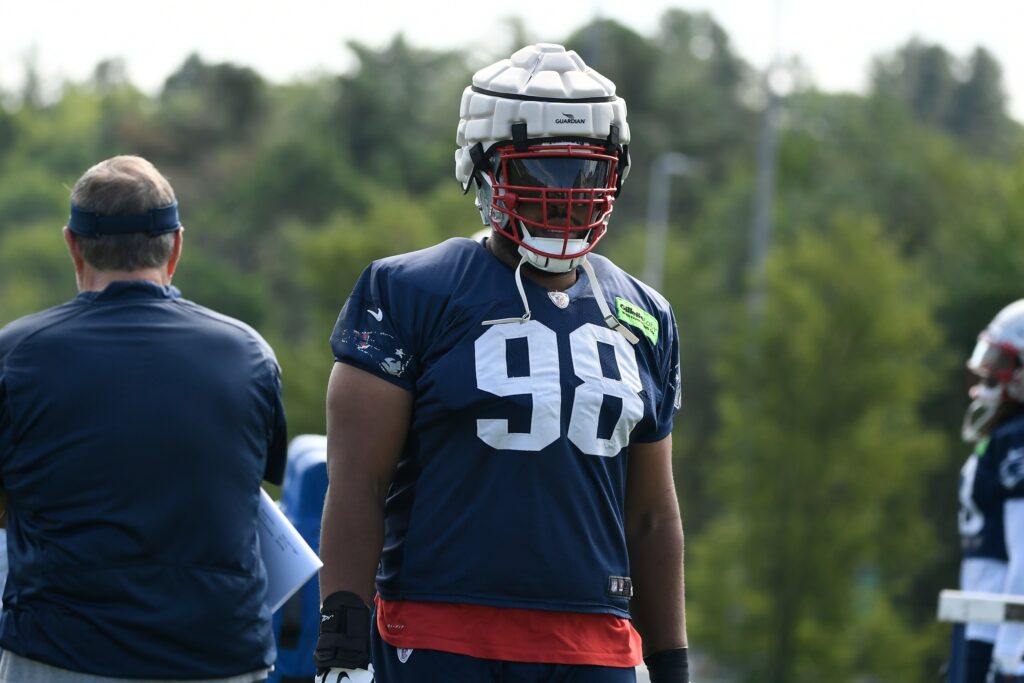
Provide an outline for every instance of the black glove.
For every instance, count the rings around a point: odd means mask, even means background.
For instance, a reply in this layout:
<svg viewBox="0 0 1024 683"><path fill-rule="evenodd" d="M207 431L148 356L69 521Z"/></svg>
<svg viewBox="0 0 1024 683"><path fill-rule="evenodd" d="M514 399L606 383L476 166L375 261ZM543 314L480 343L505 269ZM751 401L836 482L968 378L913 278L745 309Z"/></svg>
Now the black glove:
<svg viewBox="0 0 1024 683"><path fill-rule="evenodd" d="M680 649L666 650L652 654L644 658L650 677L651 683L689 683L688 662L688 648L678 648Z"/></svg>
<svg viewBox="0 0 1024 683"><path fill-rule="evenodd" d="M373 679L370 667L370 610L356 594L342 591L333 593L325 599L322 605L318 639L314 655L314 660L317 668L316 683L337 683L348 680L352 683L372 683Z"/></svg>

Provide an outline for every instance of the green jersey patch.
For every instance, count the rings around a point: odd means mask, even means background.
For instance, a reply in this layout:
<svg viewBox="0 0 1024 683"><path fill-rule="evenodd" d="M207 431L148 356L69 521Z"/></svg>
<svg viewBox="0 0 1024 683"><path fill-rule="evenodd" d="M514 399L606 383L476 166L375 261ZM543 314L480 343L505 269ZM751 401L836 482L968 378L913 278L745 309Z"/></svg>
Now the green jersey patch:
<svg viewBox="0 0 1024 683"><path fill-rule="evenodd" d="M659 332L659 323L656 317L652 315L635 304L620 297L616 297L617 316L619 320L639 329L653 344L657 344Z"/></svg>

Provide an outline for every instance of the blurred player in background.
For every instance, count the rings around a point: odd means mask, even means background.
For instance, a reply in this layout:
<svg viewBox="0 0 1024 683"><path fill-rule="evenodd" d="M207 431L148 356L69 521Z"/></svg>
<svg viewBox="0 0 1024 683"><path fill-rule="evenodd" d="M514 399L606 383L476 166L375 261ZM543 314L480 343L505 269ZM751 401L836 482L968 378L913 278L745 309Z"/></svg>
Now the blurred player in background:
<svg viewBox="0 0 1024 683"><path fill-rule="evenodd" d="M972 401L965 416L962 431L964 439L976 447L962 468L960 482L960 532L962 541L961 590L974 592L1024 594L1024 363L1024 300L1018 300L1003 309L981 333L966 366L976 380L970 391ZM966 625L965 683L1024 681L1024 624L1008 622L1002 624L970 623Z"/></svg>

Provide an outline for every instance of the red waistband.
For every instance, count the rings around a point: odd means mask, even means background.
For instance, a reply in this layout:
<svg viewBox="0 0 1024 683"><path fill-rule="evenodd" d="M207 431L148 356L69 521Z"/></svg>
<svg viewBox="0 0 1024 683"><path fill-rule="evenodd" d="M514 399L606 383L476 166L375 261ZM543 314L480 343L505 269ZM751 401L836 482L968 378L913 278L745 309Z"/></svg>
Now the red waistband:
<svg viewBox="0 0 1024 683"><path fill-rule="evenodd" d="M642 662L641 638L628 619L606 614L590 614L452 603L384 600L377 596L377 627L384 641L395 647L437 650L486 659L526 662L624 667L634 667Z"/></svg>

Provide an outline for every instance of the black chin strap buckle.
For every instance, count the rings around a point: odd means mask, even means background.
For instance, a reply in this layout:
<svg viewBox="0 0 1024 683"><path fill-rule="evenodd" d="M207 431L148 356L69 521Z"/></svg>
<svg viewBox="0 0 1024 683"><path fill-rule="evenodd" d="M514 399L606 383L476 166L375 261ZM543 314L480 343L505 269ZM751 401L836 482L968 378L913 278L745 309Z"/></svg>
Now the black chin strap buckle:
<svg viewBox="0 0 1024 683"><path fill-rule="evenodd" d="M511 133L513 141L513 145L516 152L524 152L528 151L527 135L528 131L526 122L513 123L511 127Z"/></svg>
<svg viewBox="0 0 1024 683"><path fill-rule="evenodd" d="M608 137L606 143L606 152L610 155L615 154L620 148L620 132L618 126L614 124L610 124Z"/></svg>
<svg viewBox="0 0 1024 683"><path fill-rule="evenodd" d="M466 184L464 190L464 195L468 193L470 188L475 180L480 187L479 174L487 159L482 143L478 142L469 149L469 154L473 164L470 174L469 179Z"/></svg>

